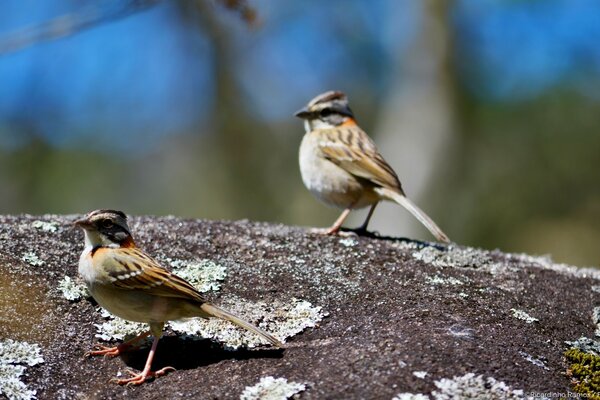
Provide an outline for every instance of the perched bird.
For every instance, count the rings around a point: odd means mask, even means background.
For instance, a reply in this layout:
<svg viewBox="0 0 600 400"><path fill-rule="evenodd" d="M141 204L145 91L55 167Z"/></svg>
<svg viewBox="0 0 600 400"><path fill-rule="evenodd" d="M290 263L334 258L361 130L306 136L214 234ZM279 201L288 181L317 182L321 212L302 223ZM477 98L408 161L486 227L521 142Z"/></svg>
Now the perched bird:
<svg viewBox="0 0 600 400"><path fill-rule="evenodd" d="M195 317L209 318L214 317L226 320L256 334L276 346L282 346L281 342L273 336L227 311L209 303L192 285L163 267L136 246L129 229L126 216L122 211L106 210L97 210L76 221L75 225L83 229L85 234L85 248L79 260L79 273L85 282L89 291L98 304L113 314L127 320L148 323L150 329L131 340L112 348L102 346L87 354L96 355L117 356L137 342L150 335L155 336L143 371L139 373L128 371L131 377L126 379L114 379L118 384L139 385L149 378L161 376L173 368L167 367L157 371L151 371L153 358L166 321Z"/></svg>
<svg viewBox="0 0 600 400"><path fill-rule="evenodd" d="M396 173L383 158L370 138L358 125L349 106L347 96L340 91L328 91L312 99L307 105L294 115L304 120L306 132L302 140L299 153L300 170L304 184L315 196L325 203L344 209L341 215L325 233L337 234L351 210L371 206L368 215L359 231L366 229L378 201L387 200L395 202L403 206L427 228L439 241L449 243L449 238L425 213L406 197Z"/></svg>

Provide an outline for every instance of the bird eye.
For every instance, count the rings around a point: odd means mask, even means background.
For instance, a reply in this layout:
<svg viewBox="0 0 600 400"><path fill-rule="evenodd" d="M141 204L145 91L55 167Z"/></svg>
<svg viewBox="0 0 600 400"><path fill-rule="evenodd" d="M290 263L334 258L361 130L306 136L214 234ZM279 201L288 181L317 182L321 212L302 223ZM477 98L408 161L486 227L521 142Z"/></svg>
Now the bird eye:
<svg viewBox="0 0 600 400"><path fill-rule="evenodd" d="M331 109L327 108L326 108L322 110L321 109L320 113L319 113L321 117L326 117L332 114L332 113Z"/></svg>
<svg viewBox="0 0 600 400"><path fill-rule="evenodd" d="M105 228L111 228L113 226L113 222L109 219L104 219L102 222L102 226Z"/></svg>

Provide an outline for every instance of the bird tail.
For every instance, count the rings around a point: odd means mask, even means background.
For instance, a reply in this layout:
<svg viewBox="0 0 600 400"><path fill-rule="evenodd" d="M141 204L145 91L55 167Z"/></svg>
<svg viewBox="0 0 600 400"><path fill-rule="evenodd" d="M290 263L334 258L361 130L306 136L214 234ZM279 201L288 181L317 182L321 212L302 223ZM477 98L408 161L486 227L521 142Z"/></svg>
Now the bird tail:
<svg viewBox="0 0 600 400"><path fill-rule="evenodd" d="M451 243L450 239L448 237L429 216L405 196L402 194L387 188L377 188L376 191L383 197L391 200L402 206L424 225L439 241L446 243Z"/></svg>
<svg viewBox="0 0 600 400"><path fill-rule="evenodd" d="M200 308L205 312L211 316L220 318L231 322L263 338L273 345L278 347L282 347L283 343L272 335L248 322L225 310L211 304L207 303L203 303Z"/></svg>

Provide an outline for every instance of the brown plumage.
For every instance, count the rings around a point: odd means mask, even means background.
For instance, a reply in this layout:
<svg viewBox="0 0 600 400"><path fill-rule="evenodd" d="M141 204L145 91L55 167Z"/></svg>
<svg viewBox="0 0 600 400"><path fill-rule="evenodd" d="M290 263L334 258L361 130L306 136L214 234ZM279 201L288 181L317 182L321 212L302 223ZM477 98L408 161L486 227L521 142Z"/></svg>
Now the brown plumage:
<svg viewBox="0 0 600 400"><path fill-rule="evenodd" d="M341 91L330 91L317 96L295 115L305 120L306 132L300 148L300 168L304 184L317 197L327 203L343 209L342 216L325 232L329 234L337 233L351 210L367 206L371 206L368 216L359 230L365 230L377 203L382 200L394 201L407 209L440 241L448 243L450 239L425 213L407 198L396 173L380 154L371 138L358 126L350 109L347 98Z"/></svg>
<svg viewBox="0 0 600 400"><path fill-rule="evenodd" d="M128 227L125 214L119 211L107 210L96 210L75 223L84 230L86 246L80 258L79 271L91 294L98 304L113 314L127 320L148 323L150 330L127 342L113 348L102 347L98 350L89 352L90 355L118 355L140 339L152 334L154 339L144 370L140 373L131 373L131 378L115 380L120 384L141 384L149 378L162 375L173 368L168 367L157 371L151 371L151 365L165 321L196 317L209 318L214 317L224 319L256 334L275 346L282 346L281 342L272 335L229 312L209 303L191 284L163 267L151 257L135 246Z"/></svg>

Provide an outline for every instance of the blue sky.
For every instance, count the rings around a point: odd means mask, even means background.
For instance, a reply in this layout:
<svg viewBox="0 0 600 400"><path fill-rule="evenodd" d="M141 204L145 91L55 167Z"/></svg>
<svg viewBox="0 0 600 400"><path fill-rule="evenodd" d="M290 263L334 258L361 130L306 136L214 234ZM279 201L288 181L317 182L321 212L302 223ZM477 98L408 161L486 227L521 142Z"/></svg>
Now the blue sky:
<svg viewBox="0 0 600 400"><path fill-rule="evenodd" d="M11 148L26 140L22 132L34 132L56 146L76 146L93 135L96 141L109 147L118 138L129 138L129 145L152 141L165 135L184 131L210 118L214 87L213 46L203 31L183 22L174 3L164 2L151 9L121 20L105 24L70 37L40 44L0 57L0 146ZM395 64L402 59L418 27L422 3L417 0L341 0L325 2L314 0L287 2L262 0L253 2L263 23L258 29L248 29L236 16L214 7L233 41L235 56L232 68L254 111L265 120L285 120L300 105L324 88L337 87L345 90L368 86L376 93L385 91ZM531 99L557 87L569 87L595 99L599 98L600 45L600 2L589 0L547 0L541 1L458 0L451 12L460 82L478 99L515 102ZM35 25L66 13L87 11L73 8L74 3L66 0L42 1L5 0L0 18L0 35L4 36L30 25ZM106 12L120 4L113 1L102 5Z"/></svg>

